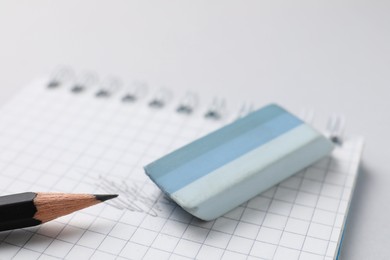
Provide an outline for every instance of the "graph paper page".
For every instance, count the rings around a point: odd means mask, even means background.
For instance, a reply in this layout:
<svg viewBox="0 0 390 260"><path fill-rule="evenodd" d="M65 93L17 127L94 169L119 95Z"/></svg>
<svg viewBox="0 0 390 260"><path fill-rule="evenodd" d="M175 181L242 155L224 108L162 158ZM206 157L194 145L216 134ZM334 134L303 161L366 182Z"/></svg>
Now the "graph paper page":
<svg viewBox="0 0 390 260"><path fill-rule="evenodd" d="M190 115L177 113L175 109L181 100L175 98L162 108L148 106L154 94L134 102L121 102L121 91L108 97L95 97L96 88L77 94L70 91L70 85L48 90L45 80L38 80L26 88L0 110L0 193L5 194L29 191L42 192L47 191L81 193L119 193L119 198L80 211L37 227L0 232L0 259L221 259L332 259L336 257L358 169L363 143L361 138L347 138L334 151L332 155L277 185L214 221L204 222L193 217L163 195L144 173L143 166L165 154L223 125L228 121L204 119L205 108L200 108Z"/></svg>

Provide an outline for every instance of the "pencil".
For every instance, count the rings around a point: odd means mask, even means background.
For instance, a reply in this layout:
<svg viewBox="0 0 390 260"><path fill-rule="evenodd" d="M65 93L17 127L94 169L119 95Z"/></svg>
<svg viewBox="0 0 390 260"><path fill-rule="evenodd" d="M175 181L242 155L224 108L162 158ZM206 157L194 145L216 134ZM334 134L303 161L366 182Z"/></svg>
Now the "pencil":
<svg viewBox="0 0 390 260"><path fill-rule="evenodd" d="M53 193L42 193L26 192L23 193L8 195L0 197L0 231L29 227L39 225L76 211L99 203L116 197L119 195L103 195L81 194Z"/></svg>

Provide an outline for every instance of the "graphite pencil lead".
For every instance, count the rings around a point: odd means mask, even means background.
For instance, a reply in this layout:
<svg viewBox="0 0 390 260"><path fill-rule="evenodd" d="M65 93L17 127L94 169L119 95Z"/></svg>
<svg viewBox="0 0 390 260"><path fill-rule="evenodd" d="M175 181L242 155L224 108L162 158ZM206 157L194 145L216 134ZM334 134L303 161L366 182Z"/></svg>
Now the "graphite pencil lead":
<svg viewBox="0 0 390 260"><path fill-rule="evenodd" d="M118 197L118 195L116 194L94 194L95 198L100 201L102 202L108 200Z"/></svg>

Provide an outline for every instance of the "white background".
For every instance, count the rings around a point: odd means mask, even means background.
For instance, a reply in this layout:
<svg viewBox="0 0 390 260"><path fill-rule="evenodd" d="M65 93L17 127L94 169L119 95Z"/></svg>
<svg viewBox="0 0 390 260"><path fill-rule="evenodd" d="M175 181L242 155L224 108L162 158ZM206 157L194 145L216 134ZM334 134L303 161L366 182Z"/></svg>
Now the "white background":
<svg viewBox="0 0 390 260"><path fill-rule="evenodd" d="M340 259L384 259L389 257L390 231L390 168L389 164L390 104L390 1L215 1L151 1L147 2L125 1L43 1L34 1L1 1L0 9L0 102L5 102L21 87L36 77L47 73L60 64L72 65L76 70L93 70L102 75L118 75L128 82L132 79L143 79L156 86L165 85L174 90L196 90L203 96L216 96L225 97L233 107L244 101L260 105L276 102L294 110L306 108L315 110L318 123L325 125L326 118L333 113L345 114L348 119L347 132L361 134L367 137L361 172L353 199Z"/></svg>

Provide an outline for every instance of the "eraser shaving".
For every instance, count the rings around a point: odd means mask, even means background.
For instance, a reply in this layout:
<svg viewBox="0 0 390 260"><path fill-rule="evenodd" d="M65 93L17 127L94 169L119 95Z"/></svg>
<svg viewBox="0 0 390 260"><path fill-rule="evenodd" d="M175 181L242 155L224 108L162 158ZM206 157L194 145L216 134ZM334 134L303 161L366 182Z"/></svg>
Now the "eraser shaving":
<svg viewBox="0 0 390 260"><path fill-rule="evenodd" d="M333 148L333 143L327 138L307 124L278 105L272 104L258 110L184 146L151 163L144 167L146 173L155 184L176 203L189 213L203 220L211 220L219 217L243 203L329 154Z"/></svg>

